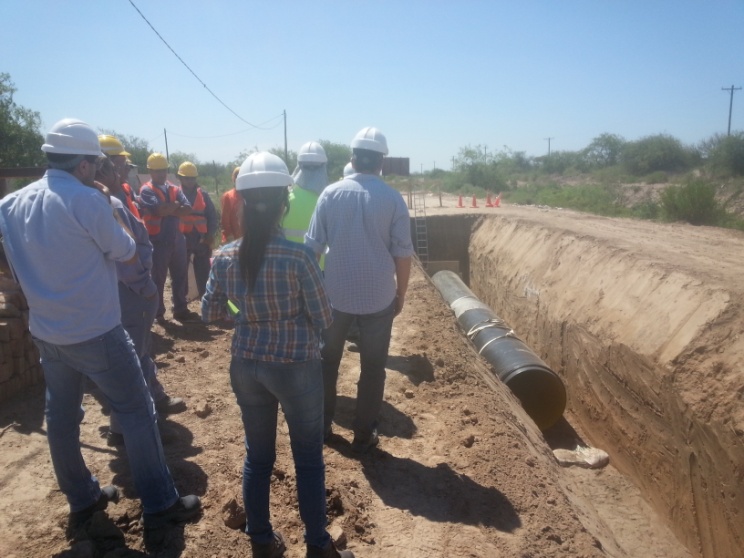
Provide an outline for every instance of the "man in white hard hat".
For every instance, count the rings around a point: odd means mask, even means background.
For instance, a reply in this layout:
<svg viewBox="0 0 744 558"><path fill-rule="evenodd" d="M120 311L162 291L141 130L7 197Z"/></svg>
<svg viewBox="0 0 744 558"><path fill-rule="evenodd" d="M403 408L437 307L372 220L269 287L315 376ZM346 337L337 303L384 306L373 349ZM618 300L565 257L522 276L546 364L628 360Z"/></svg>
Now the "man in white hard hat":
<svg viewBox="0 0 744 558"><path fill-rule="evenodd" d="M352 322L357 321L360 335L359 344L361 364L352 449L358 452L366 452L378 443L377 426L384 393L385 369L394 317L402 310L408 285L413 250L408 209L400 193L386 184L380 177L384 157L388 152L386 138L379 130L369 127L361 130L351 142L354 174L327 187L318 200L305 241L320 256L327 248L325 272L326 289L333 305L333 323L323 334L322 356L325 394L325 436L330 437L336 402L336 385L347 332Z"/></svg>
<svg viewBox="0 0 744 558"><path fill-rule="evenodd" d="M154 407L132 344L121 324L115 261L137 263L135 242L116 220L107 199L94 187L95 174L102 154L97 135L92 128L80 120L64 119L52 126L41 149L46 153L50 168L41 179L0 200L0 230L5 251L29 304L29 328L40 353L45 378L47 434L54 472L70 507L68 531L72 536L99 510L105 509L109 501L118 501L119 493L115 486L101 487L84 462L81 451L79 423L83 420L82 399L85 376L97 384L122 427L134 484L144 507L143 521L147 530L190 519L199 515L200 503L197 496L179 497L164 458Z"/></svg>
<svg viewBox="0 0 744 558"><path fill-rule="evenodd" d="M297 167L292 176L294 184L289 196L289 208L282 221L282 228L287 239L298 243L304 243L304 239L319 196L328 184L327 165L327 157L324 149L319 142L312 141L306 143L299 149ZM321 271L324 267L324 260L321 255L320 263Z"/></svg>

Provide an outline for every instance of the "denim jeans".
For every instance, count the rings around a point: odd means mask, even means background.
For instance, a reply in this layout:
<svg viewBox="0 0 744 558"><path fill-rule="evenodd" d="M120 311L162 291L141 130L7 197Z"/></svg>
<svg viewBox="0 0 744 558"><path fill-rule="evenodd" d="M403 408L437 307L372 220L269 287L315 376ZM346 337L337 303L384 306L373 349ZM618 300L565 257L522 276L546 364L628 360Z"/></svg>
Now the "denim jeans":
<svg viewBox="0 0 744 558"><path fill-rule="evenodd" d="M81 343L70 345L57 345L34 339L39 350L46 383L46 415L48 440L53 465L60 489L66 496L72 512L79 511L95 503L100 495L100 484L88 469L82 457L80 441L80 423L85 415L82 406L84 375L93 381L106 399L122 428L135 487L141 499L145 513L159 512L173 505L179 497L166 463L157 426L154 404L144 380L134 348L121 324L105 334Z"/></svg>
<svg viewBox="0 0 744 558"><path fill-rule="evenodd" d="M363 439L367 438L377 426L383 399L386 374L385 366L387 359L393 322L395 315L395 300L388 307L377 313L355 315L333 309L333 322L323 333L323 342L321 350L324 382L324 398L325 402L324 421L324 432L330 431L336 408L336 390L339 368L343 353L348 330L355 319L358 325L359 333L358 345L360 354L361 370L357 390L356 414L353 424L354 435Z"/></svg>
<svg viewBox="0 0 744 558"><path fill-rule="evenodd" d="M158 307L158 300L157 296L149 300L139 295L121 283L118 284L122 324L133 344L141 365L142 372L153 400L158 401L167 396L162 385L157 378L157 368L150 353L152 336L151 330ZM113 413L110 418L110 431L121 434L121 428Z"/></svg>
<svg viewBox="0 0 744 558"><path fill-rule="evenodd" d="M278 405L281 405L288 427L296 474L300 516L305 525L305 539L307 544L325 547L331 539L325 529L326 521L325 467L323 457L323 392L321 366L318 360L290 363L267 362L233 357L230 366L231 384L241 411L245 432L246 455L243 474L243 495L247 519L246 532L254 542L262 544L272 541L272 527L270 519L270 479L276 457L275 449Z"/></svg>

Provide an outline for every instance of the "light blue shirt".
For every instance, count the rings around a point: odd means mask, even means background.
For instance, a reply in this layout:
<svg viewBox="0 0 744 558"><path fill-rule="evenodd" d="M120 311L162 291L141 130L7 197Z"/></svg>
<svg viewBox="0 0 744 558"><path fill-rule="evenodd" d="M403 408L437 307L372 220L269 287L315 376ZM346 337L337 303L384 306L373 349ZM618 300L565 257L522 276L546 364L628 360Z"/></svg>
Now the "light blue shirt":
<svg viewBox="0 0 744 558"><path fill-rule="evenodd" d="M388 185L378 176L359 173L346 178L327 187L319 198L304 241L319 255L328 247L325 262L325 275L326 289L334 309L351 314L369 314L381 311L391 304L396 295L395 258L411 257L414 252L411 237L409 211L400 193Z"/></svg>
<svg viewBox="0 0 744 558"><path fill-rule="evenodd" d="M52 344L65 345L87 341L109 331L121 323L115 261L129 261L135 254L135 243L114 219L113 210L105 196L95 189L84 185L68 172L49 169L41 179L0 200L0 227L6 254L27 298L29 309L30 332L37 338Z"/></svg>
<svg viewBox="0 0 744 558"><path fill-rule="evenodd" d="M136 243L136 250L139 260L133 263L116 262L118 280L139 296L147 298L157 294L158 290L151 276L153 247L150 241L149 236L144 224L136 218L122 202L117 197L111 196L111 205L117 212L125 225L129 228L133 235Z"/></svg>

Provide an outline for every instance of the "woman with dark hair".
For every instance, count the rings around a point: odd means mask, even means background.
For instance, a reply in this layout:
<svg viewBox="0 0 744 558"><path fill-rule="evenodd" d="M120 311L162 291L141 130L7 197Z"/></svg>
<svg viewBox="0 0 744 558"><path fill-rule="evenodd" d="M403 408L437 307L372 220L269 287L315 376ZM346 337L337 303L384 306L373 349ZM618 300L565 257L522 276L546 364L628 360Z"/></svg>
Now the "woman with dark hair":
<svg viewBox="0 0 744 558"><path fill-rule="evenodd" d="M282 407L289 430L290 442L295 464L300 515L304 523L308 557L330 557L353 558L351 551L337 551L326 529L325 479L323 455L323 383L319 346L322 330L330 325L332 312L315 255L309 248L285 239L279 226L288 206L288 187L293 181L280 157L264 152L252 154L241 167L235 184L243 203L243 237L222 247L215 256L202 305L202 319L207 322L227 317L229 310L235 322L230 370L231 384L242 413L246 452L243 476L243 495L247 519L246 532L250 538L254 557L280 558L286 549L283 537L272 529L269 509L270 479L276 457L275 451L278 404Z"/></svg>

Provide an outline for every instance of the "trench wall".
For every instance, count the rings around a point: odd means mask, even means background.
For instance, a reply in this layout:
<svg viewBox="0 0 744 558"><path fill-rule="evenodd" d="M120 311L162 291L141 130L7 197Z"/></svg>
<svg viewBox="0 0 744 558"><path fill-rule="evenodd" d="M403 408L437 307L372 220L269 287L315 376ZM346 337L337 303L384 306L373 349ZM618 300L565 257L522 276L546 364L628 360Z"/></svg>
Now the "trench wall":
<svg viewBox="0 0 744 558"><path fill-rule="evenodd" d="M471 288L508 321L565 381L569 395L569 408L593 443L609 452L617 468L632 477L687 547L705 557L741 556L744 489L740 469L744 456L738 436L724 423L698 412L684 386L684 377L697 371L683 368L684 355L699 352L715 354L719 348L707 346L702 336L711 325L722 321L731 300L726 290L707 286L696 278L635 258L633 254L598 244L592 239L504 220L481 220L473 233L470 248ZM712 384L710 397L723 397Z"/></svg>
<svg viewBox="0 0 744 558"><path fill-rule="evenodd" d="M732 315L730 294L724 289L652 262L639 260L634 254L562 231L550 230L536 224L491 217L458 223L459 217L429 217L429 230L456 231L468 226L471 230L468 254L459 257L468 261L470 288L515 329L522 339L562 378L568 390L568 410L594 446L607 450L615 466L634 481L688 549L706 558L741 557L744 544L744 449L741 436L722 414L708 411L717 407L728 408L736 398L722 378L739 377L738 370L729 370L712 356L728 350L723 345L732 341L727 328L742 328L741 319ZM437 242L431 242L430 259L438 258Z"/></svg>

